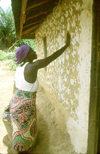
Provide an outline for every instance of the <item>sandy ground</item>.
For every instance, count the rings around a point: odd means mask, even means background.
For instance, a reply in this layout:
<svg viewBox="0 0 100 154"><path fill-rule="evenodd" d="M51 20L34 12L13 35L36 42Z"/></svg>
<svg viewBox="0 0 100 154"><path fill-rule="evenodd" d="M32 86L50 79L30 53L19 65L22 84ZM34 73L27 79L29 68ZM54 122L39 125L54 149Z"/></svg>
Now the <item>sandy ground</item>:
<svg viewBox="0 0 100 154"><path fill-rule="evenodd" d="M33 154L75 154L74 150L73 152L73 147L71 147L70 143L70 139L68 134L66 134L65 128L64 126L60 126L59 123L56 122L55 113L55 109L50 101L47 97L45 92L43 88L40 86L37 93L37 116L38 132L37 143L32 152L30 153ZM11 143L8 137L8 135L6 129L2 120L2 114L4 110L4 109L9 103L11 97L13 93L13 88L14 72L12 71L7 70L7 61L5 62L0 62L0 154L17 154L15 153L17 152L13 151Z"/></svg>

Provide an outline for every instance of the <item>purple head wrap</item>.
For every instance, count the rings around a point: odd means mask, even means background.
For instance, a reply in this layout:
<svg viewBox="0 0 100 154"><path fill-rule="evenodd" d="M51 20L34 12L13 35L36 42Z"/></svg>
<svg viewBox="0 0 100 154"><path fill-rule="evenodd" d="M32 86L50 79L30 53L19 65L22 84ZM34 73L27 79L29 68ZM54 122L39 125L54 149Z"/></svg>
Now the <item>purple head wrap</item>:
<svg viewBox="0 0 100 154"><path fill-rule="evenodd" d="M16 57L17 58L13 60L17 62L17 64L18 64L22 62L24 60L28 53L30 49L31 48L27 45L23 45L21 46L17 49L15 55Z"/></svg>

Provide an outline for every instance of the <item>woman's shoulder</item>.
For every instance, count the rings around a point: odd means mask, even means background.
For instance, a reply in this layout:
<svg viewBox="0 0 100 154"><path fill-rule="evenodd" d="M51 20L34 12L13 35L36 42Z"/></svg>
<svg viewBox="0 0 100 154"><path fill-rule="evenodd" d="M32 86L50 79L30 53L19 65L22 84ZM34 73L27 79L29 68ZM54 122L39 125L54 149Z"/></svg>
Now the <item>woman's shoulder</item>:
<svg viewBox="0 0 100 154"><path fill-rule="evenodd" d="M27 70L31 70L29 69L34 70L38 67L37 66L39 61L37 60L35 61L30 63L29 61L25 66L25 69Z"/></svg>

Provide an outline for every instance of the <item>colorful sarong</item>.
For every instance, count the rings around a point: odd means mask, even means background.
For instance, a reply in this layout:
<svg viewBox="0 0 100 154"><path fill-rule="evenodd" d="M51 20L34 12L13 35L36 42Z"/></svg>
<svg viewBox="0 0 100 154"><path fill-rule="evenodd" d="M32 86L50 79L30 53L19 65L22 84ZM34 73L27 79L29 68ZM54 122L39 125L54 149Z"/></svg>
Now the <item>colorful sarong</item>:
<svg viewBox="0 0 100 154"><path fill-rule="evenodd" d="M12 133L12 140L13 148L18 151L26 151L30 149L35 142L35 141L37 134L36 117L36 92L32 93L32 92L17 90L13 96L10 103L10 108L11 120L13 132Z"/></svg>

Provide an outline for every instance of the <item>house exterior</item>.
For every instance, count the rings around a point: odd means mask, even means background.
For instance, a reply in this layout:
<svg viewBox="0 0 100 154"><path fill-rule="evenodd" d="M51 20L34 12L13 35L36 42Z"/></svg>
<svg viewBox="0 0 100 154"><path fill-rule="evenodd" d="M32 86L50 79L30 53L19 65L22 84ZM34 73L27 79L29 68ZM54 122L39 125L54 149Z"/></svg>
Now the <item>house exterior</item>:
<svg viewBox="0 0 100 154"><path fill-rule="evenodd" d="M69 30L71 37L71 44L69 48L57 59L49 65L48 65L46 69L41 69L39 73L39 78L41 82L43 87L51 94L50 97L52 101L56 108L58 107L57 117L60 117L60 113L64 117L63 122L67 123L66 124L66 131L70 134L71 142L74 146L75 152L80 153L86 153L87 149L88 127L89 106L90 86L90 78L91 58L91 54L92 20L92 6L93 2L91 0L85 1L73 1L63 0L55 9L54 7L53 13L49 15L45 21L40 26L36 31L35 35L36 45L36 50L39 58L44 58L44 49L43 38L46 37L47 41L47 56L48 56L63 46L65 42L66 34Z"/></svg>
<svg viewBox="0 0 100 154"><path fill-rule="evenodd" d="M73 145L74 149L77 154L87 154L88 144L89 115L90 93L91 69L92 46L93 14L93 0L62 0L60 1L56 1L58 4L54 5L46 17L37 25L33 26L25 31L25 25L30 24L34 24L35 20L29 23L27 23L27 19L28 5L29 4L26 0L24 7L24 16L26 13L26 19L24 19L23 26L22 30L20 32L17 30L18 35L23 38L35 38L36 46L36 51L38 55L38 58L43 58L50 55L54 52L61 48L65 44L66 36L67 32L69 32L71 36L71 42L70 47L66 49L64 53L58 58L47 66L47 67L40 70L38 76L40 84L42 85L56 110L56 116L58 120L61 125L66 125L66 132L70 135L71 144ZM48 1L49 5L54 3ZM32 19L31 13L29 18ZM18 13L14 13L14 17L16 14ZM15 22L17 20L15 17Z"/></svg>

